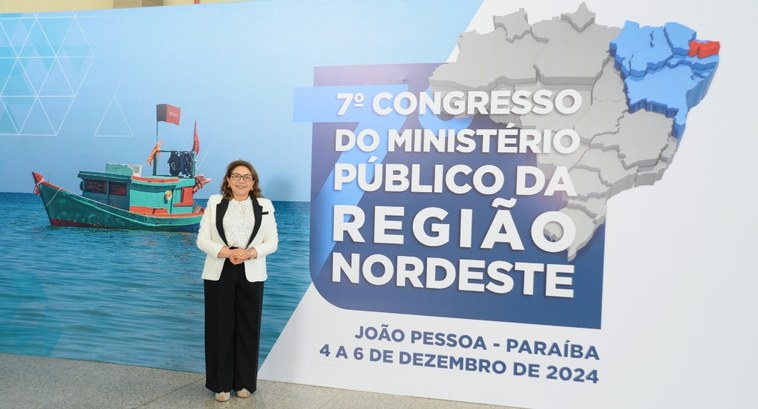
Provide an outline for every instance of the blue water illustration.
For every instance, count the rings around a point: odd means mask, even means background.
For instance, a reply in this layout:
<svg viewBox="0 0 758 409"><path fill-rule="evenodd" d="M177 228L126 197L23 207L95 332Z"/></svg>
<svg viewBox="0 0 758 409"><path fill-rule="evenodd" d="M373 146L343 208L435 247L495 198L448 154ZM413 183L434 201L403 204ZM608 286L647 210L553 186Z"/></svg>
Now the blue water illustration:
<svg viewBox="0 0 758 409"><path fill-rule="evenodd" d="M0 352L5 353L79 359L204 373L203 328L203 285L200 276L205 255L195 247L196 234L60 227L51 227L39 197L25 193L0 193L0 246L3 250L0 260ZM280 242L278 251L267 258L269 277L265 285L260 364L265 359L311 281L308 268L309 202L274 202Z"/></svg>

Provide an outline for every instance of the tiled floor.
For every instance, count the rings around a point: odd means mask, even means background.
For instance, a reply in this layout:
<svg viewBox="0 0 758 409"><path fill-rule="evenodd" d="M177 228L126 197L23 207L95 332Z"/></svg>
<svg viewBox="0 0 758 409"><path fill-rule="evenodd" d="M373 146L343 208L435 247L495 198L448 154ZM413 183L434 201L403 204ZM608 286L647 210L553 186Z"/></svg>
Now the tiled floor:
<svg viewBox="0 0 758 409"><path fill-rule="evenodd" d="M200 374L104 363L17 355L0 354L0 408L16 409L33 408L79 409L142 408L160 409L173 408L238 408L309 409L439 409L490 409L496 406L408 397L266 381L259 381L259 389L252 397L245 399L234 397L229 402L221 403L215 401L212 393L204 388L204 375Z"/></svg>

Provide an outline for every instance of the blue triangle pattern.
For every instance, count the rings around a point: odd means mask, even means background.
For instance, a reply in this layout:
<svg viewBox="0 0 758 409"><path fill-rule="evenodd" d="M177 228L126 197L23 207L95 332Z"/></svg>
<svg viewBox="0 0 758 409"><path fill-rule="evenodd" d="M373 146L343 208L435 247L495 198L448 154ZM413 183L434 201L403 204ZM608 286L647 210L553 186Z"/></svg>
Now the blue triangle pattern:
<svg viewBox="0 0 758 409"><path fill-rule="evenodd" d="M7 82L11 75L12 70L17 63L17 58L0 58L0 91L3 91Z"/></svg>
<svg viewBox="0 0 758 409"><path fill-rule="evenodd" d="M79 57L92 56L92 51L89 42L83 32L77 20L74 20L58 52L58 56L75 56Z"/></svg>
<svg viewBox="0 0 758 409"><path fill-rule="evenodd" d="M2 91L2 96L34 96L34 90L32 85L25 73L25 71L21 64L15 64L9 75L9 77Z"/></svg>
<svg viewBox="0 0 758 409"><path fill-rule="evenodd" d="M56 59L48 74L42 87L39 92L39 96L74 96L74 92L72 90L68 80L58 60Z"/></svg>
<svg viewBox="0 0 758 409"><path fill-rule="evenodd" d="M39 102L46 113L55 135L58 134L62 125L66 118L75 98L73 97L40 97Z"/></svg>
<svg viewBox="0 0 758 409"><path fill-rule="evenodd" d="M47 77L55 61L51 56L50 58L20 58L19 61L23 67L27 77L35 92L38 94Z"/></svg>
<svg viewBox="0 0 758 409"><path fill-rule="evenodd" d="M76 94L80 88L85 78L88 71L94 60L94 57L59 57L58 61L65 75L68 80L72 90Z"/></svg>
<svg viewBox="0 0 758 409"><path fill-rule="evenodd" d="M10 114L7 110L5 106L0 101L0 134L7 135L17 135L18 131L15 126L12 119Z"/></svg>
<svg viewBox="0 0 758 409"><path fill-rule="evenodd" d="M72 18L67 18L55 17L53 18L42 18L38 20L41 27L46 36L53 51L56 55L62 46L73 20Z"/></svg>
<svg viewBox="0 0 758 409"><path fill-rule="evenodd" d="M11 118L17 129L22 128L25 123L33 104L36 98L32 97L12 97L2 96L2 102L5 106Z"/></svg>
<svg viewBox="0 0 758 409"><path fill-rule="evenodd" d="M16 57L16 52L10 40L6 34L4 28L0 24L0 57Z"/></svg>
<svg viewBox="0 0 758 409"><path fill-rule="evenodd" d="M45 111L39 101L40 100L35 99L29 114L21 131L20 134L43 135L53 135L55 134Z"/></svg>
<svg viewBox="0 0 758 409"><path fill-rule="evenodd" d="M137 129L139 124L143 124L146 117L149 118L153 116L155 111L155 107L146 106L143 97L131 95L127 96L121 95L116 95L114 98L119 107L124 118L128 125L133 129ZM170 126L172 126L176 128L175 124ZM116 92L118 94L120 90Z"/></svg>
<svg viewBox="0 0 758 409"><path fill-rule="evenodd" d="M20 54L21 57L54 57L55 55L46 35L41 26L36 20L30 30L29 35L26 40Z"/></svg>
<svg viewBox="0 0 758 409"><path fill-rule="evenodd" d="M35 19L26 17L22 17L20 18L8 19L0 20L0 24L3 28L11 44L14 48L16 54L18 54L23 47L27 39L30 30L34 23Z"/></svg>
<svg viewBox="0 0 758 409"><path fill-rule="evenodd" d="M116 101L112 101L109 105L104 116L103 117L99 126L95 133L96 136L134 136L128 124L124 117L119 105Z"/></svg>

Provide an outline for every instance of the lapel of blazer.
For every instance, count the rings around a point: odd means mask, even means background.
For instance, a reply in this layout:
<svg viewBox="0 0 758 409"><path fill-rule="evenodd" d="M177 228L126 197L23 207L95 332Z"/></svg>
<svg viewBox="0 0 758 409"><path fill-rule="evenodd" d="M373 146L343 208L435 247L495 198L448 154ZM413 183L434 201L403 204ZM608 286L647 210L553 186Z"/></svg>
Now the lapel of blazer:
<svg viewBox="0 0 758 409"><path fill-rule="evenodd" d="M216 227L219 234L223 242L227 245L227 243L223 226L223 219L226 212L228 208L229 202L230 201L223 197L216 207Z"/></svg>
<svg viewBox="0 0 758 409"><path fill-rule="evenodd" d="M249 247L260 228L262 223L262 207L258 201L256 197L252 197L252 202L254 214L254 225L253 230L246 246Z"/></svg>

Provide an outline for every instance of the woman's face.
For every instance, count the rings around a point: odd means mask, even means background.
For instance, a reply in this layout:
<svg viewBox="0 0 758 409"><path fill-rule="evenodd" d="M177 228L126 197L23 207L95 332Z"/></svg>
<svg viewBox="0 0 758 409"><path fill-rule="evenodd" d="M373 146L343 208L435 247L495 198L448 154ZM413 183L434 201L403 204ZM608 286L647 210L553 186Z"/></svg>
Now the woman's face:
<svg viewBox="0 0 758 409"><path fill-rule="evenodd" d="M232 191L233 198L240 200L248 197L249 193L253 186L254 181L252 179L252 175L249 169L245 166L240 165L233 169L230 177L227 177L227 181Z"/></svg>

